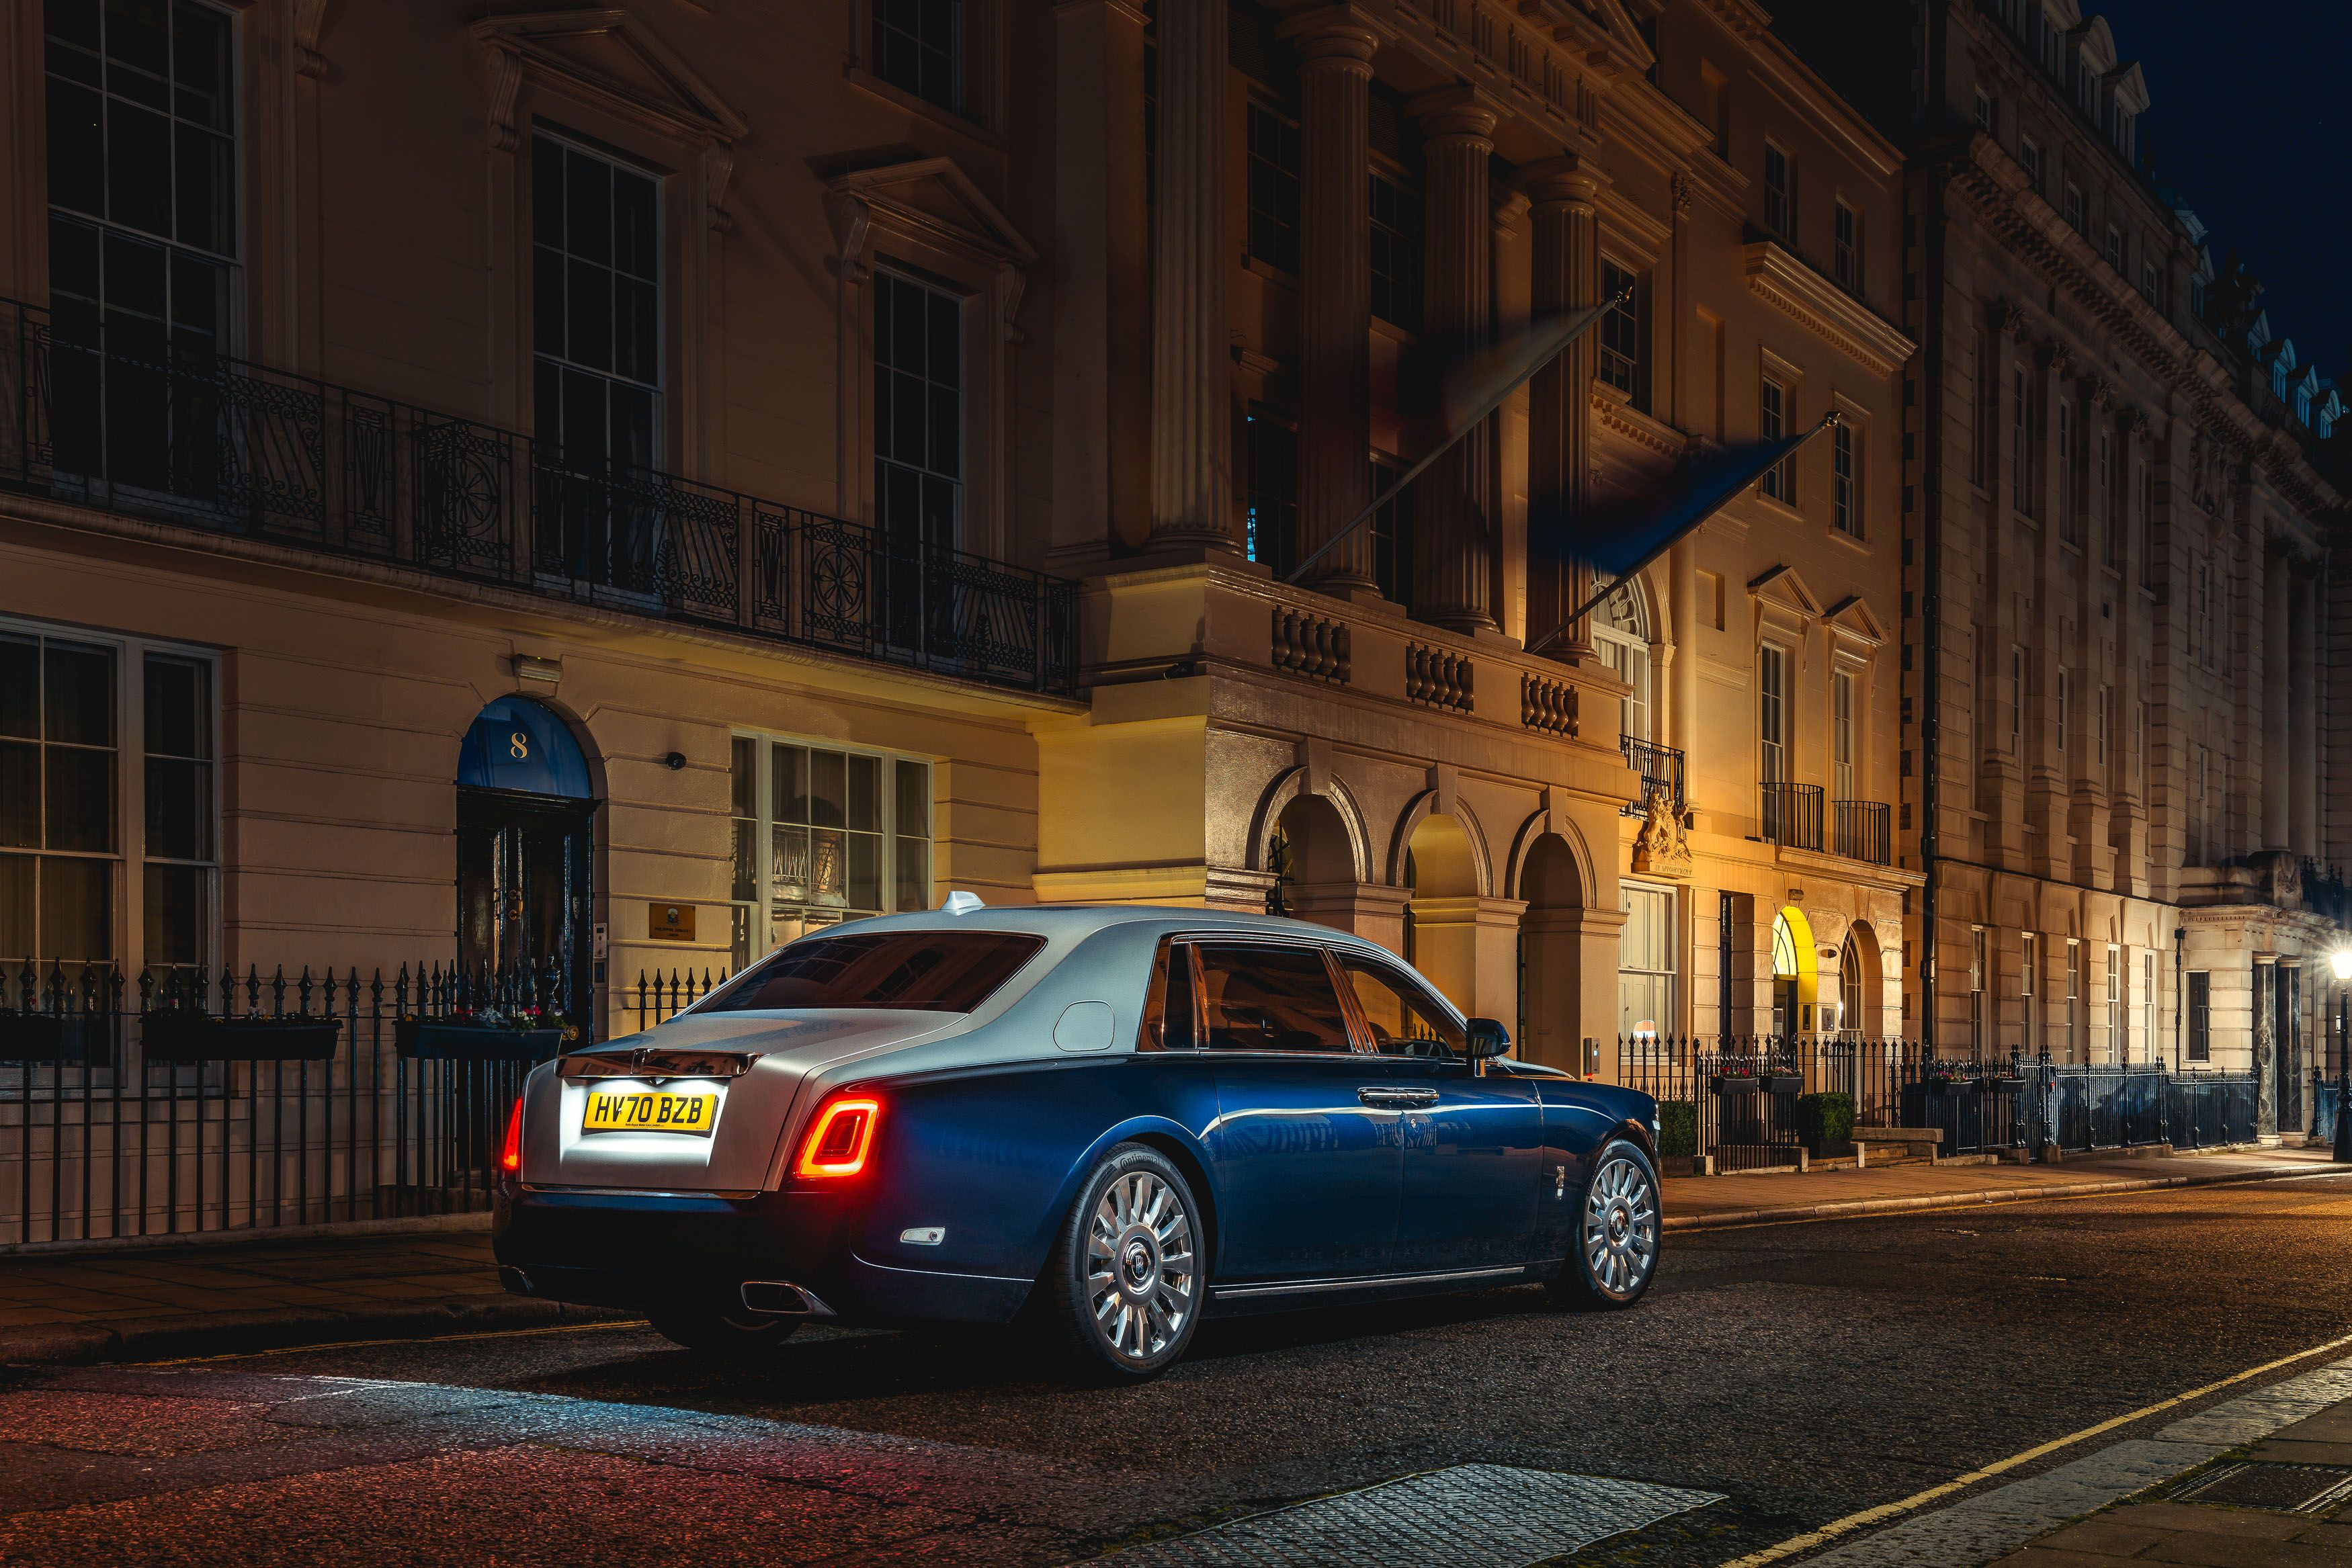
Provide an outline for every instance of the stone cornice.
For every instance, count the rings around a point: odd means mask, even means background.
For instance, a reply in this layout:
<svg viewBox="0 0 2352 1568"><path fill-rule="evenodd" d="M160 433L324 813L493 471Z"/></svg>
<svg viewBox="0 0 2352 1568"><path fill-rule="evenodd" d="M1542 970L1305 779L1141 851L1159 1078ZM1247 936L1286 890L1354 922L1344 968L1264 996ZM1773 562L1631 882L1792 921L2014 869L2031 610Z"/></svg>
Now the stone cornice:
<svg viewBox="0 0 2352 1568"><path fill-rule="evenodd" d="M1602 426L1637 446L1671 462L1680 456L1689 444L1680 432L1633 408L1622 394L1596 382L1591 393L1591 405L1595 417Z"/></svg>
<svg viewBox="0 0 2352 1568"><path fill-rule="evenodd" d="M1744 251L1746 274L1751 290L1881 378L1893 375L1908 360L1916 347L1909 338L1773 241L1748 243Z"/></svg>

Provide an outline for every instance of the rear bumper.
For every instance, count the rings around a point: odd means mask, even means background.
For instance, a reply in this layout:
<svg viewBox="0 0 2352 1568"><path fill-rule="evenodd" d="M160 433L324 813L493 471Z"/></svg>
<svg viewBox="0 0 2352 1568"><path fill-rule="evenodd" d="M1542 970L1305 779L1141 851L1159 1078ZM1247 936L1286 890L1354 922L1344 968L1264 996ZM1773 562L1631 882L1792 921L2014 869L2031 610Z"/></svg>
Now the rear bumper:
<svg viewBox="0 0 2352 1568"><path fill-rule="evenodd" d="M858 1257L849 1244L855 1210L848 1194L783 1191L744 1197L523 1189L500 1193L494 1219L493 1249L509 1291L568 1302L639 1310L680 1298L736 1301L744 1281L779 1281L795 1285L819 1299L840 1322L883 1324L930 1322L1003 1322L1015 1316L1030 1291L1029 1280L939 1272L876 1264Z"/></svg>

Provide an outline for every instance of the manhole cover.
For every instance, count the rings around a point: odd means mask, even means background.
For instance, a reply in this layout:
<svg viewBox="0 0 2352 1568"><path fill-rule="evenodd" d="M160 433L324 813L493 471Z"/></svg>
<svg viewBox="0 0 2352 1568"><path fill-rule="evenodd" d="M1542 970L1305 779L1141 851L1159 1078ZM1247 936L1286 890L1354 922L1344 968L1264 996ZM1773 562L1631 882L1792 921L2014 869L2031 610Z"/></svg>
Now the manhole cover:
<svg viewBox="0 0 2352 1568"><path fill-rule="evenodd" d="M1118 1568L1317 1568L1331 1563L1358 1568L1517 1568L1724 1500L1720 1495L1612 1479L1487 1465L1465 1465L1424 1473L1362 1490L1318 1500L1116 1553L1108 1562Z"/></svg>
<svg viewBox="0 0 2352 1568"><path fill-rule="evenodd" d="M2248 1462L2231 1465L2178 1497L2177 1501L2231 1505L2316 1514L2352 1494L2352 1468L2262 1462Z"/></svg>

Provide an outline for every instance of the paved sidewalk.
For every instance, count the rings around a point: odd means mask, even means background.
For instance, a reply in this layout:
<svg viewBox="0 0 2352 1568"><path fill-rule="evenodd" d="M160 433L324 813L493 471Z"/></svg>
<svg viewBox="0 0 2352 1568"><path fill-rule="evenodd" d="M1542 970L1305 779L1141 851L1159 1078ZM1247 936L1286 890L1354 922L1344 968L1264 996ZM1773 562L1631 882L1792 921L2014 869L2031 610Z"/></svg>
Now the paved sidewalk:
<svg viewBox="0 0 2352 1568"><path fill-rule="evenodd" d="M79 1363L162 1359L363 1338L409 1337L625 1316L508 1295L497 1280L483 1216L478 1228L407 1233L242 1239L137 1249L59 1250L0 1256L0 1363ZM1664 1197L1667 1230L1695 1230L1762 1222L1976 1205L2297 1176L2329 1168L2325 1151L2266 1149L2219 1155L2088 1160L2055 1166L1903 1166L1871 1169L1666 1179Z"/></svg>
<svg viewBox="0 0 2352 1568"><path fill-rule="evenodd" d="M2255 1563L2284 1568L2352 1568L2352 1500L2331 1495L2351 1476L2352 1400L2346 1400L2279 1429L2242 1451L2156 1490L2154 1500L2119 1505L2063 1527L1999 1560L1995 1568L2116 1568L2136 1562L2236 1568Z"/></svg>

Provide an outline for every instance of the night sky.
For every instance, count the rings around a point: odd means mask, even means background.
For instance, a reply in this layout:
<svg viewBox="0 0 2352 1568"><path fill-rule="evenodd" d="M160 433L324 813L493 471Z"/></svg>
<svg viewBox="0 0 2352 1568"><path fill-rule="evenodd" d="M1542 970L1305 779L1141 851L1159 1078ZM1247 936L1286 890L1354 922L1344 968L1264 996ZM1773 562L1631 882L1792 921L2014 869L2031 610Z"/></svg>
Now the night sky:
<svg viewBox="0 0 2352 1568"><path fill-rule="evenodd" d="M2140 61L2152 99L2140 142L2158 183L2177 189L2207 226L2217 268L2234 247L2267 287L2262 298L2274 335L2293 338L2301 361L2342 382L2352 382L2352 304L2344 281L2352 261L2352 201L2341 172L2352 151L2352 108L2334 112L2352 60L2352 6L2336 0L2264 0L2217 7L2208 0L2087 0L2084 10L2106 16L2122 59Z"/></svg>

